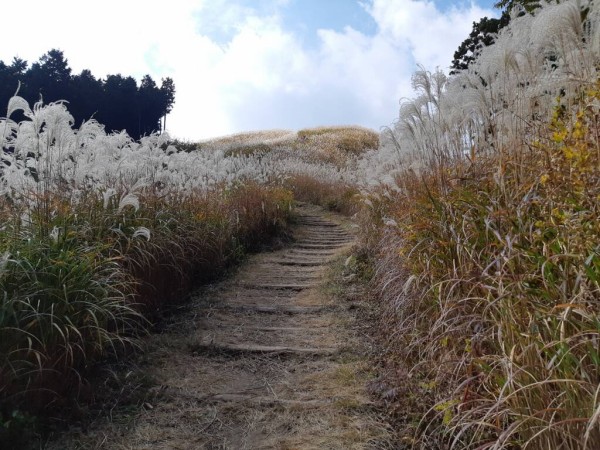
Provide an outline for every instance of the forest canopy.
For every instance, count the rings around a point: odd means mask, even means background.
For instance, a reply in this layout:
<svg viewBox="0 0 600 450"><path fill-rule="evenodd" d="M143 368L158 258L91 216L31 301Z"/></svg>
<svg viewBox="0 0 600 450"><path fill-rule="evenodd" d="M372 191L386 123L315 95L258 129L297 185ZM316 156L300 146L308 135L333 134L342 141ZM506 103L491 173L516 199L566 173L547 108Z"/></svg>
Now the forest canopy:
<svg viewBox="0 0 600 450"><path fill-rule="evenodd" d="M19 88L18 94L32 104L40 100L46 103L62 100L67 101L76 126L92 118L103 124L108 132L125 130L135 140L156 131L162 131L165 116L171 111L175 100L175 86L173 80L169 77L162 79L160 87L148 74L144 76L139 84L133 77L119 74L109 75L104 79L97 78L87 69L74 76L66 58L61 50L51 49L36 62L30 65L25 60L15 57L9 65L0 60L0 104L6 104Z"/></svg>

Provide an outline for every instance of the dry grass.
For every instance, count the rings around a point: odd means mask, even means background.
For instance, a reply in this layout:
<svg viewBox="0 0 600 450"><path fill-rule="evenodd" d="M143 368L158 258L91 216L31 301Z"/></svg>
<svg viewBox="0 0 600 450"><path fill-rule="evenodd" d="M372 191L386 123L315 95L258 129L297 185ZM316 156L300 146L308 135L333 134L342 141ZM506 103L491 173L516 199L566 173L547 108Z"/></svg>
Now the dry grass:
<svg viewBox="0 0 600 450"><path fill-rule="evenodd" d="M300 174L289 177L286 181L286 186L293 192L295 197L298 201L302 201L323 206L330 210L338 212L347 215L351 215L357 212L359 208L359 190L354 186L340 182L333 182L325 180L321 180L309 175L303 175Z"/></svg>
<svg viewBox="0 0 600 450"><path fill-rule="evenodd" d="M369 150L373 150L379 148L379 135L372 130L360 127L321 127L317 128L300 130L298 136L296 143L296 148L300 151L310 151L314 152L316 157L326 163L331 163L342 166L346 165L349 158L357 157Z"/></svg>
<svg viewBox="0 0 600 450"><path fill-rule="evenodd" d="M30 430L32 417L89 400L85 393L86 375L95 362L108 356L119 356L134 345L136 335L165 308L174 302L180 302L191 289L222 274L225 269L241 259L246 251L255 250L284 227L291 208L292 194L282 189L249 183L232 189L190 196L177 204L149 190L139 194L142 205L138 210L118 211L118 205L105 209L100 200L93 196L75 206L56 195L40 198L40 213L33 216L32 228L40 230L26 240L14 238L20 231L19 215L8 210L0 236L0 244L5 251L0 272L0 289L5 299L0 308L0 395L2 402L0 409L0 441L16 443L24 428ZM135 236L140 226L152 230L150 239ZM55 239L51 230L59 230Z"/></svg>
<svg viewBox="0 0 600 450"><path fill-rule="evenodd" d="M354 126L338 126L336 127L321 127L301 130L297 132L285 130L270 130L240 133L204 141L197 144L203 149L221 149L232 154L240 153L245 154L241 149L248 149L257 148L263 150L267 147L274 148L291 147L303 152L315 154L327 162L334 161L343 165L349 156L358 156L368 150L378 149L379 143L379 135L370 129Z"/></svg>
<svg viewBox="0 0 600 450"><path fill-rule="evenodd" d="M374 198L373 217L382 222L382 214L389 225L380 228L376 284L386 309L382 325L388 339L386 360L390 377L410 378L410 385L393 383L381 392L396 412L405 437L417 447L567 449L596 448L600 443L598 422L600 374L600 329L598 325L600 289L598 206L600 191L600 142L598 138L598 88L588 89L573 106L558 105L549 124L536 124L536 135L513 143L512 149L425 171L418 175L407 173L397 182L405 188L394 196Z"/></svg>
<svg viewBox="0 0 600 450"><path fill-rule="evenodd" d="M284 176L284 185L293 192L296 200L303 201L324 206L331 210L349 215L358 211L358 190L354 181L345 181L341 175L345 172L352 173L356 168L358 158L366 152L377 148L379 144L379 135L373 131L362 127L341 126L339 127L323 127L301 130L296 133L282 130L263 131L237 134L204 142L199 144L204 151L219 150L229 157L261 158L266 157L270 160L279 162L277 166ZM334 172L325 176L321 170L325 167ZM297 169L293 167L299 163L302 165Z"/></svg>
<svg viewBox="0 0 600 450"><path fill-rule="evenodd" d="M263 131L246 132L215 138L198 143L201 149L220 149L233 152L240 147L250 147L260 145L270 145L268 146L289 144L295 140L297 136L295 132L287 130L261 130Z"/></svg>

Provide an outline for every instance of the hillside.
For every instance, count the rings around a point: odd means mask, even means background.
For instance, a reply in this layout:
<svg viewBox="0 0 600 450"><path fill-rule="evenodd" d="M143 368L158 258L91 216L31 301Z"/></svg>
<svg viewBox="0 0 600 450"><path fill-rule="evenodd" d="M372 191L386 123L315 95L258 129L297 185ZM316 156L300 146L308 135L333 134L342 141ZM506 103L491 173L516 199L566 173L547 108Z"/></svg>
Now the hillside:
<svg viewBox="0 0 600 450"><path fill-rule="evenodd" d="M315 415L291 414L295 406L323 409L328 417L323 423L335 445L375 443L400 448L501 449L592 449L600 447L600 132L600 5L569 0L556 4L515 6L509 21L488 44L475 49L470 63L452 75L420 68L412 75L416 97L402 100L397 120L380 134L357 127L325 127L296 131L275 130L234 135L198 143L173 142L165 133L134 140L123 133L109 134L93 120L75 129L65 103L31 106L21 97L11 98L6 119L1 119L0 232L0 442L17 443L32 433L47 433L74 413L89 418L87 408L102 396L91 380L109 360L124 368L149 331L159 331L174 309L194 310L164 334L191 333L161 355L178 373L169 375L169 367L152 369L170 393L158 409L185 403L185 411L203 418L189 427L198 438L230 443L231 435L213 428L226 422L237 431L246 423L244 445L272 442L267 423L283 407L281 434L293 449L301 432L293 423L294 416L316 435ZM281 372L282 386L256 367L262 390L260 396L227 397L233 384L217 367L241 364L245 386L253 383L247 368L259 354ZM315 340L313 325L286 322L310 305L297 292L320 285L336 288L338 301L316 295L328 330ZM274 273L270 256L304 267L324 264L349 238L351 229L358 231L354 244L337 263L343 280L313 282L311 269L290 270L282 263ZM286 245L292 246L251 260L265 262L225 282L223 292L214 295L195 290L228 274L254 252ZM123 401L133 409L124 416L152 423L154 403L134 396ZM334 383L317 368L311 373L294 374L296 366L306 368L303 349L325 358L314 361L337 373ZM191 360L215 369L211 380L184 375ZM272 343L261 331L255 343L246 327L254 320L274 335ZM340 215L308 214L305 203L316 205ZM326 322L333 317L364 324L362 328ZM358 293L363 300L344 309L342 300ZM231 324L236 332L208 331L218 323ZM336 405L335 390L354 393ZM253 283L260 293L261 304L246 288ZM192 292L198 292L198 301L181 307ZM116 393L128 383L115 374ZM146 445L143 428L136 431L139 446ZM26 118L17 124L10 116L17 110ZM205 391L200 395L186 391L190 384ZM222 415L223 404L233 404L231 415ZM274 311L281 322L264 324ZM296 244L289 241L293 227L299 232ZM383 407L387 412L385 420L375 419ZM336 221L352 222L343 232Z"/></svg>

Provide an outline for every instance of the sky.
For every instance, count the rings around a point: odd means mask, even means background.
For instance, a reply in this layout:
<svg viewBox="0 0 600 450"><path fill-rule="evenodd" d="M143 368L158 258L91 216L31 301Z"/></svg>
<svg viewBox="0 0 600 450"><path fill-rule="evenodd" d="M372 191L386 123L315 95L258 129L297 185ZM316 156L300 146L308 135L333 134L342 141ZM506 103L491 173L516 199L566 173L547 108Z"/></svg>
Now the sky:
<svg viewBox="0 0 600 450"><path fill-rule="evenodd" d="M421 65L428 70L448 70L455 50L471 31L472 23L484 16L499 16L490 0L255 0L102 0L98 2L75 0L30 0L26 3L8 2L2 6L4 40L0 40L0 60L8 63L16 56L33 63L51 48L62 49L74 74L88 68L100 79L109 74L131 75L139 81L147 73L158 82L164 77L174 78L176 92L175 106L167 118L166 128L173 137L193 141L245 131L273 129L298 129L328 125L358 125L376 129L391 124L397 116L400 99L414 96L410 82L412 73Z"/></svg>

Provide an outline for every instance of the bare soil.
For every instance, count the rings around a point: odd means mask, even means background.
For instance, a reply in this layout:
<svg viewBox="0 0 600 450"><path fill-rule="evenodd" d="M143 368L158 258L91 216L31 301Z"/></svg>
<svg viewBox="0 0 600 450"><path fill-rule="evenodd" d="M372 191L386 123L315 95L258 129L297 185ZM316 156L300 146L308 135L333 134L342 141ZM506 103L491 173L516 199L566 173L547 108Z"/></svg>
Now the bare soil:
<svg viewBox="0 0 600 450"><path fill-rule="evenodd" d="M107 413L87 430L72 430L47 448L163 449L388 449L389 433L365 391L365 385L372 375L363 339L355 328L357 306L333 293L345 288L332 280L331 264L351 248L354 238L348 227L341 226L339 219L313 206L303 205L298 208L299 220L293 231L294 242L282 249L252 256L232 278L198 292L186 307L185 313L176 314L161 332L148 337L142 370L155 383L142 407L126 415Z"/></svg>

